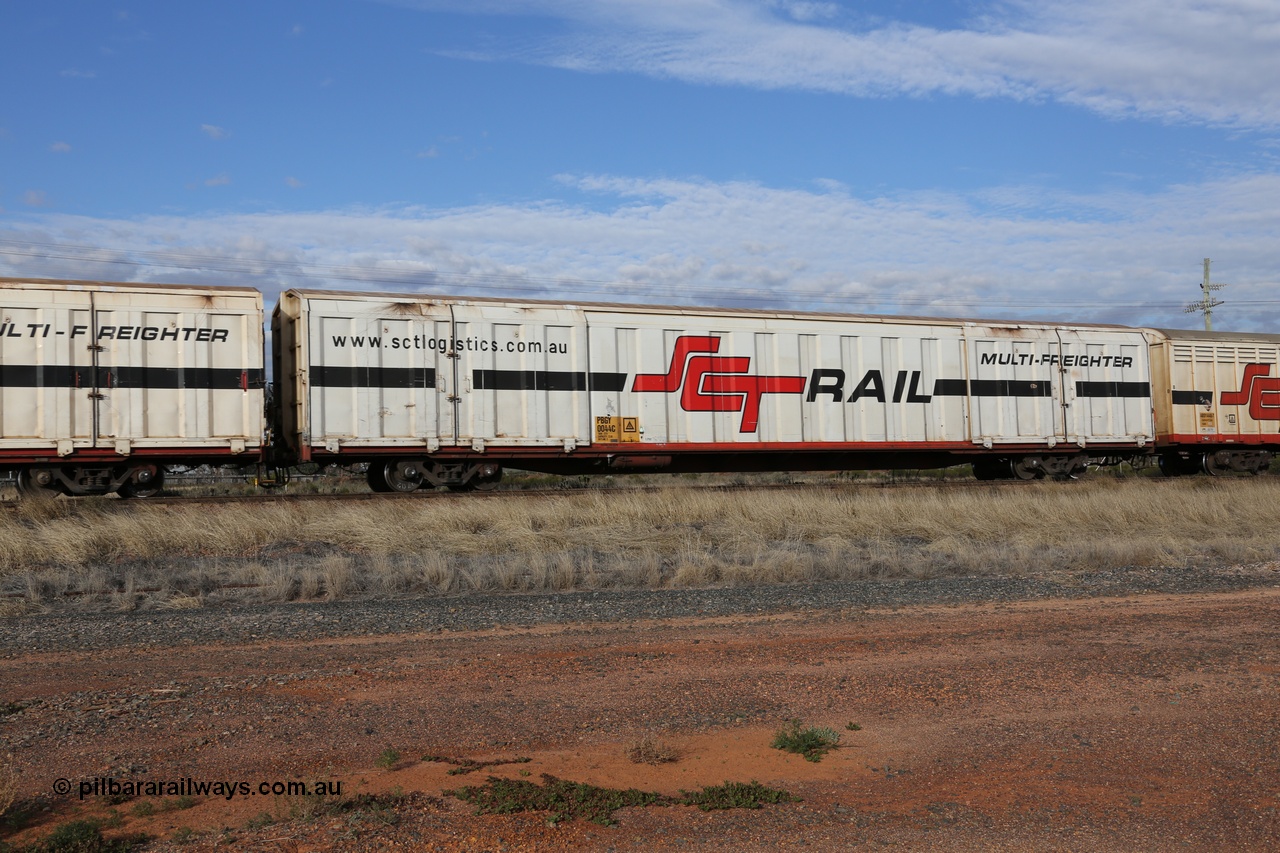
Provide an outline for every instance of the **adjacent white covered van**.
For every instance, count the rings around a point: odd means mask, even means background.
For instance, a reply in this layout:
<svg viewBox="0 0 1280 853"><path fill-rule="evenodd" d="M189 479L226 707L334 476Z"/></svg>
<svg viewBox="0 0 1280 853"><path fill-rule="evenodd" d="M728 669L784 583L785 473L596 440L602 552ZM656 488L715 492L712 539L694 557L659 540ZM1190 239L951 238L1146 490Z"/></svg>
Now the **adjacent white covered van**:
<svg viewBox="0 0 1280 853"><path fill-rule="evenodd" d="M206 462L256 462L263 438L264 392L262 302L258 291L244 288L0 279L0 464L19 470L19 485L72 494L106 493L145 494L159 489L165 463L196 465Z"/></svg>

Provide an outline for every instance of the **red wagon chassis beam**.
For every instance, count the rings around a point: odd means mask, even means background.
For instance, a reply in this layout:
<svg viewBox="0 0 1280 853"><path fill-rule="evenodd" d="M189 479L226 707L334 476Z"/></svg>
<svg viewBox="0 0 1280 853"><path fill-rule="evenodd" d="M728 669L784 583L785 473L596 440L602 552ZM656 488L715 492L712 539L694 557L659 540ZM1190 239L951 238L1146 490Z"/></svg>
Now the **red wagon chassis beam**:
<svg viewBox="0 0 1280 853"><path fill-rule="evenodd" d="M526 458L569 459L589 457L634 456L656 455L665 456L714 453L741 455L774 454L807 455L862 453L949 453L975 457L1023 454L1056 455L1094 452L1115 455L1126 453L1151 453L1151 443L1092 443L1082 448L1072 443L1062 443L1051 448L1044 444L1001 444L989 449L967 442L872 442L842 443L793 442L711 443L597 443L567 451L559 446L488 446L481 452L466 446L444 446L433 452L410 445L374 447L343 447L336 453L321 446L311 446L309 455L312 460L336 462L346 459L397 457L427 457L439 459L503 459Z"/></svg>
<svg viewBox="0 0 1280 853"><path fill-rule="evenodd" d="M262 447L258 446L246 446L244 451L234 452L228 447L194 448L187 446L134 448L127 454L121 454L110 448L93 448L77 449L67 456L59 456L54 448L32 449L28 448L0 451L0 466L23 466L28 465L61 466L84 464L103 464L126 465L135 460L143 460L153 463L167 463L187 465L209 462L224 464L228 462L252 464L260 460Z"/></svg>
<svg viewBox="0 0 1280 853"><path fill-rule="evenodd" d="M1155 445L1160 449L1193 449L1198 452L1217 447L1229 448L1247 445L1258 448L1269 448L1280 452L1280 434L1240 434L1226 435L1218 433L1210 434L1175 434L1159 437Z"/></svg>

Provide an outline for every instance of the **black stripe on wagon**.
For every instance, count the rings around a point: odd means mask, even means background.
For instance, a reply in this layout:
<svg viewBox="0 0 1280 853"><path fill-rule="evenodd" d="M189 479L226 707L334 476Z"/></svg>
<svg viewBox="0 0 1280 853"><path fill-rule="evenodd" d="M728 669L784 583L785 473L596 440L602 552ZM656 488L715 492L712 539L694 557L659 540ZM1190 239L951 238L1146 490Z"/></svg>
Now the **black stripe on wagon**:
<svg viewBox="0 0 1280 853"><path fill-rule="evenodd" d="M434 368L395 368L371 366L338 366L312 365L308 379L313 387L357 387L407 389L436 387L436 372Z"/></svg>
<svg viewBox="0 0 1280 853"><path fill-rule="evenodd" d="M1212 406L1213 394L1211 391L1186 391L1172 390L1172 404L1177 405L1200 406Z"/></svg>
<svg viewBox="0 0 1280 853"><path fill-rule="evenodd" d="M936 379L934 385L933 396L968 396L968 381L964 379Z"/></svg>
<svg viewBox="0 0 1280 853"><path fill-rule="evenodd" d="M73 367L61 365L35 365L8 364L0 366L0 387L64 387L91 386L93 367Z"/></svg>
<svg viewBox="0 0 1280 853"><path fill-rule="evenodd" d="M564 371L510 370L498 370L476 369L473 373L473 386L476 390L573 391L621 391L626 388L627 373L593 373Z"/></svg>
<svg viewBox="0 0 1280 853"><path fill-rule="evenodd" d="M1143 398L1149 398L1151 394L1150 383L1131 381L1078 381L1076 387L1078 397Z"/></svg>
<svg viewBox="0 0 1280 853"><path fill-rule="evenodd" d="M246 388L260 388L264 386L264 375L261 369L245 370L230 368L202 368L122 367L100 368L98 385L100 389L119 388L163 389L193 389L226 390Z"/></svg>
<svg viewBox="0 0 1280 853"><path fill-rule="evenodd" d="M1052 390L1050 381L1012 380L989 380L977 379L969 381L962 379L937 379L934 386L934 396L1014 397L1052 397Z"/></svg>
<svg viewBox="0 0 1280 853"><path fill-rule="evenodd" d="M0 387L95 388L106 390L114 388L147 389L188 389L217 390L265 387L263 369L244 370L235 368L174 368L117 366L96 368L89 366L41 365L0 365Z"/></svg>

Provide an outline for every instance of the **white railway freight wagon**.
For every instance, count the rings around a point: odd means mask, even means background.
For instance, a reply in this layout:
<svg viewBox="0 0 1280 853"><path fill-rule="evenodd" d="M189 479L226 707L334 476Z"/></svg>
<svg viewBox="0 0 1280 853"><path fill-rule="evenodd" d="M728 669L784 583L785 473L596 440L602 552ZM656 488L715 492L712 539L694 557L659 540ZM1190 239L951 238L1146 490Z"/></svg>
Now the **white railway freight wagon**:
<svg viewBox="0 0 1280 853"><path fill-rule="evenodd" d="M257 463L262 445L264 393L262 303L259 292L244 288L0 279L0 467L17 471L20 489L36 487L67 494L98 494L117 491L126 496L152 494L161 487L166 464Z"/></svg>
<svg viewBox="0 0 1280 853"><path fill-rule="evenodd" d="M935 467L971 461L979 477L1071 474L1093 461L1149 453L1156 437L1148 345L1159 335L1124 327L1002 323L918 318L541 302L294 290L283 293L273 318L273 346L279 398L276 429L293 459L326 463L370 462L370 483L375 489L410 491L424 484L475 487L495 483L503 466L563 473L652 470L686 471Z"/></svg>

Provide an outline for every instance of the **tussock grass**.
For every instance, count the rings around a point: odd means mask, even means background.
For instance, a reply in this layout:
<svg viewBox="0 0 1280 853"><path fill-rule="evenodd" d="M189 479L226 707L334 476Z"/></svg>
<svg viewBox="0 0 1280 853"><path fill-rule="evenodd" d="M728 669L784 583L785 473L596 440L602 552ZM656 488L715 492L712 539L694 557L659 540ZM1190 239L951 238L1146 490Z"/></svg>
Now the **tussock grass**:
<svg viewBox="0 0 1280 853"><path fill-rule="evenodd" d="M614 812L624 808L687 805L695 806L704 811L735 809L758 809L767 804L800 802L800 798L784 790L768 788L755 781L749 783L729 782L695 791L682 790L679 798L636 789L614 789L560 779L549 774L541 774L542 784L524 780L513 780L490 776L485 784L443 791L448 795L477 806L475 814L512 814L531 811L548 811L547 824L554 825L565 820L584 819L606 826L615 825Z"/></svg>
<svg viewBox="0 0 1280 853"><path fill-rule="evenodd" d="M582 490L534 499L438 500L391 499L371 502L176 506L94 499L37 501L0 516L0 587L8 612L27 612L51 605L184 608L227 600L286 601L382 596L733 585L968 575L1019 575L1047 570L1083 571L1135 567L1262 563L1280 558L1280 531L1274 523L1274 507L1280 504L1280 477L1154 482L1137 479L1034 484L1015 488L884 489L852 484L840 489L729 492L675 488L661 492Z"/></svg>
<svg viewBox="0 0 1280 853"><path fill-rule="evenodd" d="M0 819L3 819L15 800L18 787L18 781L13 759L12 753L0 754Z"/></svg>

